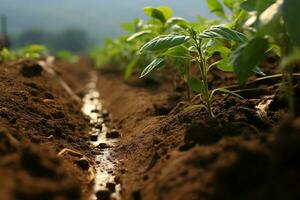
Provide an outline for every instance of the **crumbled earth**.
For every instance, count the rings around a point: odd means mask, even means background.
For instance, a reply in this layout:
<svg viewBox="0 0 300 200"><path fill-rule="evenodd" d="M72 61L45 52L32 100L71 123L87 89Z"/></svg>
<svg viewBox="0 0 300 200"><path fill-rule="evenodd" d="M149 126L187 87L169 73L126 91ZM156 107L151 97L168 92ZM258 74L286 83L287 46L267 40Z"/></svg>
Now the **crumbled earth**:
<svg viewBox="0 0 300 200"><path fill-rule="evenodd" d="M81 104L69 96L54 77L48 74L38 62L34 61L23 60L14 62L1 64L0 69L0 153L1 157L0 164L0 193L1 199L10 200L70 199L68 200L85 199L89 196L88 175L74 162L80 158L69 155L68 153L58 156L57 153L66 148L80 152L91 157L89 145L87 143L88 135L88 120L80 113Z"/></svg>
<svg viewBox="0 0 300 200"><path fill-rule="evenodd" d="M139 79L136 74L128 81L124 81L121 73L99 69L97 87L106 110L101 113L105 120L110 121L106 137L113 139L118 138L121 142L116 148L101 142L96 149L92 149L88 142L94 139L89 133L90 128L89 121L81 112L81 102L74 98L62 87L57 78L46 72L39 62L24 60L0 64L0 152L0 197L6 200L63 200L89 199L92 186L90 167L94 165L94 155L102 149L110 149L111 155L116 164L117 172L109 172L117 175L114 181L122 186L121 196L123 200L180 200L185 199L194 200L231 200L300 199L299 185L300 181L300 106L296 103L296 118L286 115L287 101L278 84L282 77L265 80L255 76L251 77L249 83L240 88L232 75L213 70L209 77L211 88L226 86L238 91L245 99L229 96L218 95L214 98L213 109L216 119L210 119L204 110L194 110L188 112L184 109L191 104L186 97L186 86L171 68L163 70L151 78ZM54 64L53 68L57 75L68 84L79 99L85 95L85 86L89 80L93 64L85 59L73 64L58 60ZM261 64L263 69L269 75L277 73L278 57L271 56ZM106 189L97 191L96 196L100 199L112 199L111 195L116 189L116 183L106 183ZM295 81L295 102L299 102L299 76ZM203 100L195 98L191 103L200 104ZM197 67L193 69L197 74Z"/></svg>
<svg viewBox="0 0 300 200"><path fill-rule="evenodd" d="M104 105L111 113L115 128L121 132L121 144L115 152L115 159L121 162L119 170L119 180L123 187L122 195L125 200L156 200L207 199L213 200L226 199L300 199L299 185L300 171L299 165L300 141L299 117L294 121L290 117L284 118L287 108L287 102L278 87L274 86L280 79L263 80L255 81L256 77L251 77L249 84L244 87L245 91L239 93L248 99L241 99L233 97L216 96L213 104L216 119L210 119L205 111L198 110L186 113L183 109L189 105L186 97L184 84L172 76L172 68L165 71L161 71L152 81L133 78L125 83L122 79L122 75L103 70L99 74L98 88L104 100ZM210 76L211 87L230 86L238 88L232 75L214 70ZM276 73L277 58L270 57L262 65L268 75ZM262 112L257 106L264 103L267 99L272 99ZM299 92L295 93L295 102L299 102ZM295 79L296 91L298 90L298 79ZM300 114L298 104L296 110L296 116ZM201 100L197 99L192 103L201 103ZM254 87L255 91L245 90Z"/></svg>

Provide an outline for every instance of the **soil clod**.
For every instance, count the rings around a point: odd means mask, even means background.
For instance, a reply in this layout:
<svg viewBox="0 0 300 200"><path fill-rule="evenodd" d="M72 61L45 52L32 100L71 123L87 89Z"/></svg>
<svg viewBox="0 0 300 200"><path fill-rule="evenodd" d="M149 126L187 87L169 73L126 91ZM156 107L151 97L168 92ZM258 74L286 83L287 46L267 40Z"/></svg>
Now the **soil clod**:
<svg viewBox="0 0 300 200"><path fill-rule="evenodd" d="M83 157L84 158L81 158L75 161L75 162L81 169L86 171L87 170L90 168L90 165L87 159Z"/></svg>
<svg viewBox="0 0 300 200"><path fill-rule="evenodd" d="M94 133L90 135L90 140L94 142L97 141L98 141L98 134L96 133Z"/></svg>
<svg viewBox="0 0 300 200"><path fill-rule="evenodd" d="M29 78L37 76L41 76L43 69L40 65L36 64L24 64L21 69L21 74L25 77Z"/></svg>
<svg viewBox="0 0 300 200"><path fill-rule="evenodd" d="M106 133L106 137L111 139L115 139L120 137L120 134L117 130L113 129L112 130Z"/></svg>
<svg viewBox="0 0 300 200"><path fill-rule="evenodd" d="M98 200L110 200L111 198L110 199L111 193L109 190L100 190L96 192L96 196Z"/></svg>
<svg viewBox="0 0 300 200"><path fill-rule="evenodd" d="M114 183L109 182L106 184L106 188L112 193L114 193L116 190L116 184Z"/></svg>

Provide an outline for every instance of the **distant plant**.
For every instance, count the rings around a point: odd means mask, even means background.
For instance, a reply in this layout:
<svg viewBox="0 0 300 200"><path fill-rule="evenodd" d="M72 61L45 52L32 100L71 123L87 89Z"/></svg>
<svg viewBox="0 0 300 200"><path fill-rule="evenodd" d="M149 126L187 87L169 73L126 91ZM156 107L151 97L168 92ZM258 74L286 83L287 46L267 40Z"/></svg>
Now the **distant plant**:
<svg viewBox="0 0 300 200"><path fill-rule="evenodd" d="M15 50L9 50L5 48L4 49L0 51L0 62L9 61L13 61L19 59L38 59L47 51L47 47L46 47L42 45L28 45L28 46Z"/></svg>
<svg viewBox="0 0 300 200"><path fill-rule="evenodd" d="M193 108L204 108L208 111L209 116L213 118L214 114L212 110L212 103L214 94L218 92L239 96L224 88L219 88L211 90L209 89L208 76L209 71L215 66L224 71L233 71L233 66L229 64L228 59L231 50L223 43L225 41L234 42L240 44L245 43L247 40L246 36L236 31L221 25L216 25L204 30L198 30L187 23L181 24L182 30L181 32L167 35L161 35L156 37L142 46L140 51L143 53L148 51L155 52L156 58L142 71L141 78L147 75L152 71L163 67L165 62L168 57L174 57L180 60L188 62L197 61L200 71L200 78L190 77L188 68L185 71L185 77L187 77L186 81L193 91L197 91L203 100L206 103L202 105L194 105ZM219 52L222 58L216 62L212 63L209 63L209 58L211 58L215 52Z"/></svg>
<svg viewBox="0 0 300 200"><path fill-rule="evenodd" d="M75 55L75 54L69 51L63 50L59 51L58 51L55 56L55 57L59 59L64 60L71 63L77 63L79 60L79 56Z"/></svg>
<svg viewBox="0 0 300 200"><path fill-rule="evenodd" d="M46 52L47 51L48 51L47 47L42 45L36 45L32 44L34 45L29 45L24 47L17 51L17 55L22 58L34 59L38 59L41 58L42 54Z"/></svg>
<svg viewBox="0 0 300 200"><path fill-rule="evenodd" d="M16 59L16 55L10 51L6 48L5 48L1 50L0 53L0 62L9 61L11 61Z"/></svg>
<svg viewBox="0 0 300 200"><path fill-rule="evenodd" d="M102 67L109 66L113 69L124 69L124 79L127 80L132 74L136 69L143 70L143 66L149 61L153 59L153 54L146 54L140 55L139 50L140 46L150 39L159 35L164 34L168 34L174 31L175 25L182 23L183 19L179 17L172 17L174 11L170 8L165 6L158 7L144 7L144 14L150 18L146 21L138 18L128 23L124 23L122 26L127 33L113 40L109 39L106 40L103 48L98 48L91 51L90 55L93 59L98 67Z"/></svg>

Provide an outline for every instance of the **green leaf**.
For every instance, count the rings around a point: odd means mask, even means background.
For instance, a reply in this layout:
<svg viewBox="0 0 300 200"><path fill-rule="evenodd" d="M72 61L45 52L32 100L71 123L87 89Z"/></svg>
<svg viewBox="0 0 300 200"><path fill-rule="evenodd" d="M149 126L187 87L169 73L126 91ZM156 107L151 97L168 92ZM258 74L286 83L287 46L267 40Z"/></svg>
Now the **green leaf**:
<svg viewBox="0 0 300 200"><path fill-rule="evenodd" d="M283 0L278 0L278 1L270 6L265 10L261 13L260 18L260 23L264 25L270 23L271 19L272 20L281 13L281 8Z"/></svg>
<svg viewBox="0 0 300 200"><path fill-rule="evenodd" d="M281 18L282 18L281 10L282 4L282 0L280 0L270 6L265 10L263 11L259 17L259 27L257 31L257 35L260 37L264 37L267 35L272 36L277 42L277 40L281 40L281 34L278 34L278 32L282 32L283 27L282 26Z"/></svg>
<svg viewBox="0 0 300 200"><path fill-rule="evenodd" d="M203 104L198 104L196 105L191 105L185 108L183 112L188 113L188 112L192 112L196 110L206 109L204 110L208 111L207 106L206 106Z"/></svg>
<svg viewBox="0 0 300 200"><path fill-rule="evenodd" d="M216 92L218 92L222 93L227 94L238 97L239 98L244 99L244 98L236 93L229 90L225 88L218 88L213 90L212 90L210 94L210 99L211 101L213 97Z"/></svg>
<svg viewBox="0 0 300 200"><path fill-rule="evenodd" d="M220 17L225 18L225 14L222 4L217 0L207 0L208 7L210 11Z"/></svg>
<svg viewBox="0 0 300 200"><path fill-rule="evenodd" d="M140 78L141 78L145 76L155 69L157 69L163 66L164 62L164 59L162 58L158 58L154 60L142 71Z"/></svg>
<svg viewBox="0 0 300 200"><path fill-rule="evenodd" d="M170 18L167 22L167 24L172 25L176 24L177 25L181 27L186 28L189 26L189 22L185 19L180 17L174 17Z"/></svg>
<svg viewBox="0 0 300 200"><path fill-rule="evenodd" d="M139 57L134 57L131 61L126 67L124 75L124 79L126 80L130 79L129 78L132 74L133 70L137 63L139 59L137 58Z"/></svg>
<svg viewBox="0 0 300 200"><path fill-rule="evenodd" d="M169 15L170 15L170 10L166 9L166 7L155 8L153 7L145 7L144 9L144 13L148 16L152 17L161 21L163 24L166 23L167 20Z"/></svg>
<svg viewBox="0 0 300 200"><path fill-rule="evenodd" d="M235 9L234 8L234 6L237 0L223 0L224 5L231 10Z"/></svg>
<svg viewBox="0 0 300 200"><path fill-rule="evenodd" d="M193 76L192 79L191 77L189 81L188 79L188 84L193 91L202 94L200 95L205 95L205 90L203 81L195 78Z"/></svg>
<svg viewBox="0 0 300 200"><path fill-rule="evenodd" d="M41 53L47 50L47 47L42 45L33 45L35 44L27 46L23 49L24 52L29 53Z"/></svg>
<svg viewBox="0 0 300 200"><path fill-rule="evenodd" d="M300 29L299 25L300 13L300 1L298 0L284 0L283 5L282 12L283 10L283 17L287 26L288 31L294 43L294 45L300 47Z"/></svg>
<svg viewBox="0 0 300 200"><path fill-rule="evenodd" d="M233 52L230 58L230 63L234 66L234 70L240 83L244 85L245 82L252 73L255 68L261 61L265 56L265 53L268 49L268 42L266 39L260 38L254 38L242 45Z"/></svg>
<svg viewBox="0 0 300 200"><path fill-rule="evenodd" d="M256 65L252 71L257 74L264 76L267 75L257 66Z"/></svg>
<svg viewBox="0 0 300 200"><path fill-rule="evenodd" d="M298 49L297 49L293 51L294 52L284 58L282 61L281 65L284 69L285 68L289 67L296 62L300 61L300 50Z"/></svg>
<svg viewBox="0 0 300 200"><path fill-rule="evenodd" d="M245 35L239 32L228 28L221 25L215 25L217 26L213 26L206 30L201 33L200 36L202 38L207 38L211 39L215 38L229 40L240 42L242 43L247 41L247 39Z"/></svg>
<svg viewBox="0 0 300 200"><path fill-rule="evenodd" d="M168 49L163 55L168 56L172 58L182 59L184 60L188 60L190 57L189 51L185 46L181 45L182 46L176 46L178 47Z"/></svg>
<svg viewBox="0 0 300 200"><path fill-rule="evenodd" d="M165 6L161 6L157 8L157 9L163 13L165 19L167 20L171 18L173 14L173 10L169 7Z"/></svg>
<svg viewBox="0 0 300 200"><path fill-rule="evenodd" d="M249 12L253 12L253 11L257 12L257 15L259 15L267 8L272 4L276 2L276 0L246 0L240 4L241 8Z"/></svg>
<svg viewBox="0 0 300 200"><path fill-rule="evenodd" d="M11 55L11 53L7 48L4 48L3 50L2 48L1 55L2 56L5 58L9 58Z"/></svg>
<svg viewBox="0 0 300 200"><path fill-rule="evenodd" d="M219 60L216 62L210 65L209 68L210 69L215 66L217 66L217 68L223 71L231 72L233 71L233 67L229 62L229 56L231 52L231 51L229 48L225 47L223 43L219 41L214 40L207 43L203 48L207 47L205 51L208 57L211 57L215 52L219 52L221 57L221 60Z"/></svg>
<svg viewBox="0 0 300 200"><path fill-rule="evenodd" d="M190 40L190 38L189 36L179 35L162 35L153 39L142 46L140 51L142 52L147 51L154 51L168 49L182 44L185 43Z"/></svg>
<svg viewBox="0 0 300 200"><path fill-rule="evenodd" d="M153 32L149 30L144 30L146 31L142 31L132 34L129 38L128 36L127 41L132 41L137 38L141 37L145 35L151 34Z"/></svg>

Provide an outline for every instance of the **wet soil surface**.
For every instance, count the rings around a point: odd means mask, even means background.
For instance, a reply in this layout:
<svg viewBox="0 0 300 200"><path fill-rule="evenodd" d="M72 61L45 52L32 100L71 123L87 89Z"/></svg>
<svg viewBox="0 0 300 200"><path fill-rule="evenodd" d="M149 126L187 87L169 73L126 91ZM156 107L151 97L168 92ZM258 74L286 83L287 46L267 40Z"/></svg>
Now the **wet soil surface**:
<svg viewBox="0 0 300 200"><path fill-rule="evenodd" d="M110 150L105 151L107 159L103 159L103 149L111 149L110 143L102 143L98 147L91 143L99 138L92 138L95 130L115 138L116 133L107 130L103 132L103 126L109 123L109 117L106 111L96 107L101 103L93 100L100 97L89 96L91 92L89 86L96 80L91 80L91 65L86 61L81 61L75 65L60 61L55 61L50 57L44 60L34 61L22 60L9 63L3 63L0 67L0 153L1 157L0 162L0 199L7 200L55 200L98 199L111 198L118 188L114 180L106 180L99 183L101 172L105 173L109 170L101 167L110 164L110 174L115 170L110 157ZM98 117L99 123L91 120L95 112ZM104 184L104 189L99 190L97 184Z"/></svg>
<svg viewBox="0 0 300 200"><path fill-rule="evenodd" d="M210 75L211 87L229 86L248 99L240 99L233 97L216 96L214 100L214 112L217 119L210 119L205 111L197 110L185 113L184 108L190 105L186 98L185 85L167 69L167 73L163 71L153 78L141 80L134 77L129 81L125 82L122 75L102 70L97 73L91 68L92 64L85 60L75 64L53 61L21 61L0 64L0 178L0 199L9 200L68 200L91 199L158 200L207 199L212 200L239 199L299 199L300 163L300 118L293 119L285 114L287 109L287 102L278 85L278 79L254 81L258 77L252 77L249 84L241 88L237 87L232 75L215 71ZM277 59L271 57L262 65L268 75L276 73ZM295 77L295 102L299 102L300 87L298 81ZM296 105L296 116L299 116L300 107ZM201 103L201 99L194 99L192 103Z"/></svg>

